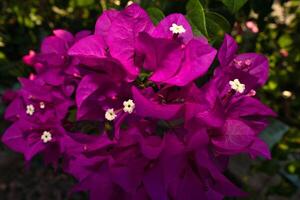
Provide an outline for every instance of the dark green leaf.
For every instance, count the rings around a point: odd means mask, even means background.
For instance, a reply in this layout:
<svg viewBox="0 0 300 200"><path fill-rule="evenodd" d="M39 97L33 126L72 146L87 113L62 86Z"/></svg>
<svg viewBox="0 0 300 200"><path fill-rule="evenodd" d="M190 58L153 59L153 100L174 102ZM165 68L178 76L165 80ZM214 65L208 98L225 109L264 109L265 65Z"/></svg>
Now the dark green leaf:
<svg viewBox="0 0 300 200"><path fill-rule="evenodd" d="M229 22L221 15L215 12L208 12L210 11L206 12L206 18L207 28L209 35L215 35L221 34L222 36L223 32L230 32L231 26Z"/></svg>
<svg viewBox="0 0 300 200"><path fill-rule="evenodd" d="M159 23L164 17L164 13L159 9L154 7L151 7L147 9L147 11L152 21L155 25Z"/></svg>
<svg viewBox="0 0 300 200"><path fill-rule="evenodd" d="M206 8L208 5L208 1L210 0L200 0L200 2L202 5L202 6Z"/></svg>
<svg viewBox="0 0 300 200"><path fill-rule="evenodd" d="M288 131L289 127L285 124L282 122L278 120L272 120L272 123L262 132L260 136L269 146L271 148L278 142L279 142L283 135Z"/></svg>
<svg viewBox="0 0 300 200"><path fill-rule="evenodd" d="M294 185L299 188L300 188L300 180L298 176L297 175L289 174L283 170L280 171L282 175L283 176L288 180Z"/></svg>
<svg viewBox="0 0 300 200"><path fill-rule="evenodd" d="M247 1L248 0L222 0L222 1L230 11L232 13L236 13Z"/></svg>
<svg viewBox="0 0 300 200"><path fill-rule="evenodd" d="M207 32L205 16L204 10L199 0L189 0L186 7L187 13L187 17L191 25L192 25L193 31L195 34L199 34L200 31L201 33L201 34L206 36L207 38L208 36L208 32Z"/></svg>

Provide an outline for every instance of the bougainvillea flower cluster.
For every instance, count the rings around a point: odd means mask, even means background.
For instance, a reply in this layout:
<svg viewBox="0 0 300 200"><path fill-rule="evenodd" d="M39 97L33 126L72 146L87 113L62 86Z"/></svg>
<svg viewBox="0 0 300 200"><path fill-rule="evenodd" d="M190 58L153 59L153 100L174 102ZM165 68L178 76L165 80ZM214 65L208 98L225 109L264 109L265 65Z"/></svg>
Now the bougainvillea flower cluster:
<svg viewBox="0 0 300 200"><path fill-rule="evenodd" d="M216 200L228 196L246 195L224 175L230 156L246 152L253 158L260 156L271 158L268 146L257 136L267 126L269 117L274 117L275 113L260 102L255 93L266 82L268 75L268 61L264 56L254 53L238 54L238 47L232 36L226 35L218 51L209 44L205 37L194 36L190 24L182 14L172 14L163 19L158 25L154 26L146 12L135 3L121 11L111 10L104 11L97 21L94 32L82 31L74 35L64 30L54 30L53 35L44 39L39 52L32 51L22 59L36 70L29 78L19 78L21 87L6 110L5 118L13 123L2 136L2 140L10 149L24 154L26 162L30 162L35 155L42 155L46 163L59 167L79 181L72 191L88 191L91 200L130 200L196 200L203 199ZM219 65L214 70L211 66L217 56Z"/></svg>

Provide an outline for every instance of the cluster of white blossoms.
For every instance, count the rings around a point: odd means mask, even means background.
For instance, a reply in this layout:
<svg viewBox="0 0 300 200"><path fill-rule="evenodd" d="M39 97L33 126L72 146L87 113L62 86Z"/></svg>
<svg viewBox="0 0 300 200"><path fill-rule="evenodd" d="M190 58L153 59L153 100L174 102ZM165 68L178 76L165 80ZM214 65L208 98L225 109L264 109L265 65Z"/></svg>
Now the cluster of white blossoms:
<svg viewBox="0 0 300 200"><path fill-rule="evenodd" d="M134 111L135 107L135 102L134 104L133 100L129 99L129 100L123 102L123 111L126 112L130 114ZM105 114L105 118L109 121L113 121L117 116L117 115L116 111L112 108L111 108L107 110Z"/></svg>
<svg viewBox="0 0 300 200"><path fill-rule="evenodd" d="M233 81L229 81L229 83L231 87L231 89L232 89L239 93L243 93L245 90L245 84L243 84L238 80L240 79L234 79Z"/></svg>
<svg viewBox="0 0 300 200"><path fill-rule="evenodd" d="M26 106L26 114L32 116L35 112L35 108L33 104L30 104ZM40 109L45 109L45 107L46 107L44 102L40 102L39 105Z"/></svg>

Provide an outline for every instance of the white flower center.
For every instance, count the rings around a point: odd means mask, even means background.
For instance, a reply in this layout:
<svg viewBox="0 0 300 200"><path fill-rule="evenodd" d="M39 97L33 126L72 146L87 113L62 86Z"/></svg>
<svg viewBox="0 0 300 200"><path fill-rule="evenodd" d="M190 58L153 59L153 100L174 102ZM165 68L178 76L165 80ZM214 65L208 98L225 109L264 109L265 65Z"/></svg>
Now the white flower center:
<svg viewBox="0 0 300 200"><path fill-rule="evenodd" d="M123 110L125 112L129 112L127 113L131 114L135 108L135 102L134 104L133 100L129 99L129 100L123 102L123 107L124 105Z"/></svg>
<svg viewBox="0 0 300 200"><path fill-rule="evenodd" d="M52 140L52 134L48 131L44 131L41 137L41 140L45 143L46 143Z"/></svg>
<svg viewBox="0 0 300 200"><path fill-rule="evenodd" d="M45 103L44 102L40 102L40 109L45 109Z"/></svg>
<svg viewBox="0 0 300 200"><path fill-rule="evenodd" d="M116 113L115 113L113 108L109 109L108 109L105 114L105 118L110 121L114 120L117 116Z"/></svg>
<svg viewBox="0 0 300 200"><path fill-rule="evenodd" d="M34 114L35 110L34 106L31 104L30 104L26 106L26 114L30 115L31 116Z"/></svg>
<svg viewBox="0 0 300 200"><path fill-rule="evenodd" d="M181 34L186 32L185 28L181 25L176 25L178 24L173 23L171 27L168 29L174 34Z"/></svg>
<svg viewBox="0 0 300 200"><path fill-rule="evenodd" d="M229 83L231 87L231 89L235 90L236 92L243 93L245 90L245 85L241 83L240 83L239 79L234 79L233 81L229 81Z"/></svg>

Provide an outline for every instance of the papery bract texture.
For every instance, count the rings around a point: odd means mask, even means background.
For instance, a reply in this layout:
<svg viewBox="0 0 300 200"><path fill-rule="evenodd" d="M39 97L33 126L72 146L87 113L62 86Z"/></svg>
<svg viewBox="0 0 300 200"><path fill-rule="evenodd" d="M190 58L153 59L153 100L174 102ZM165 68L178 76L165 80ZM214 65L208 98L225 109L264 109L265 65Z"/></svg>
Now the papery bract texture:
<svg viewBox="0 0 300 200"><path fill-rule="evenodd" d="M34 68L35 72L27 78L19 78L21 88L4 96L9 103L4 118L12 123L2 136L2 142L11 149L24 155L26 162L30 162L38 154L42 155L46 163L56 167L61 166L65 173L72 175L78 182L71 191L87 191L91 200L220 200L227 196L242 196L247 195L231 182L224 174L231 156L245 152L252 158L260 156L270 159L271 155L267 144L259 138L259 133L267 127L269 117L276 117L275 113L261 102L255 95L257 90L266 83L268 75L268 62L265 56L254 53L246 53L238 54L238 45L231 36L225 35L224 41L218 51L203 37L195 37L188 21L182 14L171 14L154 26L145 10L135 3L120 11L114 10L104 11L97 21L94 31L83 30L74 35L63 29L54 30L53 35L45 38L41 45L40 51L32 51L23 58L24 63ZM217 54L220 66L211 68ZM214 69L211 77L208 71Z"/></svg>

